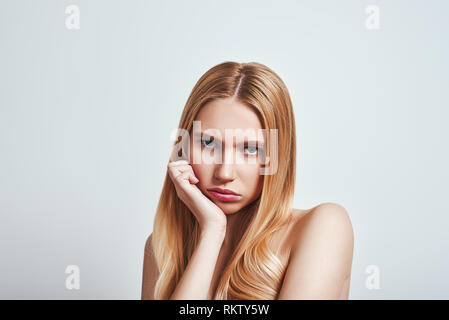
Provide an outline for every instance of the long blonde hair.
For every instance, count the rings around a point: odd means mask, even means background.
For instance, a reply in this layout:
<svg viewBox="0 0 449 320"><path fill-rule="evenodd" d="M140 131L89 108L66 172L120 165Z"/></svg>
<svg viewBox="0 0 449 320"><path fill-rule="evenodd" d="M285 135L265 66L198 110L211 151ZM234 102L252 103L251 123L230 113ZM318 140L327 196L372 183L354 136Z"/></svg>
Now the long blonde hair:
<svg viewBox="0 0 449 320"><path fill-rule="evenodd" d="M267 133L266 150L270 154L270 142L269 135L270 129L278 129L278 165L276 173L264 176L262 192L258 199L246 208L252 214L245 214L246 220L240 239L223 273L214 295L213 299L270 300L277 298L285 273L285 268L278 257L271 251L268 244L271 236L284 225L290 221L294 192L296 164L296 138L294 117L291 100L287 88L279 76L266 66L255 62L246 63L224 62L209 69L196 83L185 105L178 127L190 131L194 120L201 107L213 99L235 97L240 101L255 108L262 120ZM156 283L154 295L156 299L169 299L181 277L199 240L199 226L194 216L187 207L177 196L173 182L166 172L165 180L155 216L152 240L153 249L159 272L159 277Z"/></svg>

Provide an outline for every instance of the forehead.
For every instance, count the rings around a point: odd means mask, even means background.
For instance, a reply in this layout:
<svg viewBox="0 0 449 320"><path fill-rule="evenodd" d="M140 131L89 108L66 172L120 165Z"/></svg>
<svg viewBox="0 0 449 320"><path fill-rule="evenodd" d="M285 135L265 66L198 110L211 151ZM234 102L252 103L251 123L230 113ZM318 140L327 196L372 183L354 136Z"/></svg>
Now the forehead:
<svg viewBox="0 0 449 320"><path fill-rule="evenodd" d="M253 129L257 130L263 128L262 123L256 111L251 107L246 105L235 99L229 98L225 99L217 99L210 102L203 106L194 120L201 121L201 127L203 130L210 129L217 129L223 133L225 129Z"/></svg>

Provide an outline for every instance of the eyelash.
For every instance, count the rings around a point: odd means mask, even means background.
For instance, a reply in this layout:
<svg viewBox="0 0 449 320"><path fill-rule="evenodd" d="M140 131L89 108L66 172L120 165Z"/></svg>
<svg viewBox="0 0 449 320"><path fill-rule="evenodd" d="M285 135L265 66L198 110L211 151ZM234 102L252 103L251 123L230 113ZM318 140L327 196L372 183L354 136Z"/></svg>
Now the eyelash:
<svg viewBox="0 0 449 320"><path fill-rule="evenodd" d="M260 152L261 148L257 147L250 146L256 149L257 153L249 153L248 155L252 156L256 155ZM209 142L214 140L206 139L202 139L201 142L202 145L205 145L203 144L205 142ZM209 147L210 147L210 145L206 145L204 146ZM244 147L247 148L248 148L248 146Z"/></svg>

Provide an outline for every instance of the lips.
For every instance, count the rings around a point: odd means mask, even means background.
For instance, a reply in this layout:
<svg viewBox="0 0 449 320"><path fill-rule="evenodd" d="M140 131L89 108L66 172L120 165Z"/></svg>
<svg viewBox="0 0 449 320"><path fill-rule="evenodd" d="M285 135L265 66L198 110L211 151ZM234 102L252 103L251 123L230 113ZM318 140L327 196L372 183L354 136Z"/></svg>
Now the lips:
<svg viewBox="0 0 449 320"><path fill-rule="evenodd" d="M237 193L230 189L226 189L215 187L217 188L211 188L207 190L212 191L213 191L218 193L231 195L235 195L239 196L240 194Z"/></svg>
<svg viewBox="0 0 449 320"><path fill-rule="evenodd" d="M222 201L233 201L241 199L240 195L233 191L229 189L215 188L210 188L212 189L208 189L210 195L214 197L216 199Z"/></svg>

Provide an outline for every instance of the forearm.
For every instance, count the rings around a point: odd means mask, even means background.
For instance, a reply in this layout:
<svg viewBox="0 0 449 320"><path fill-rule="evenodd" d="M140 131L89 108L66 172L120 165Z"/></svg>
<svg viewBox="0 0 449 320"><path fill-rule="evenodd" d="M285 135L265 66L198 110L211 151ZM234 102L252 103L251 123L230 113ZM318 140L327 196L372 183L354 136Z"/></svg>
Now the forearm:
<svg viewBox="0 0 449 320"><path fill-rule="evenodd" d="M208 298L208 294L219 253L224 239L224 233L213 231L206 232L202 232L199 242L193 253L181 278L170 299L171 300L205 300Z"/></svg>

